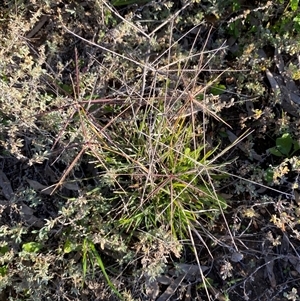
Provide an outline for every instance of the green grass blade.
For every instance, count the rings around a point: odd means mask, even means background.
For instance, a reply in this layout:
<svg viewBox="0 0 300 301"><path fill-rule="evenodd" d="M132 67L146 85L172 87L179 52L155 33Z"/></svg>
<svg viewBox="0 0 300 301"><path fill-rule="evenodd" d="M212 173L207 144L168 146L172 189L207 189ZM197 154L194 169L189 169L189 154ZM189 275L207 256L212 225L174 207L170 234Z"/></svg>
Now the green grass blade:
<svg viewBox="0 0 300 301"><path fill-rule="evenodd" d="M107 273L106 272L103 262L99 254L96 249L94 244L91 242L89 242L89 246L92 252L95 257L100 268L107 282L107 283L112 290L120 299L121 300L123 300L123 298L122 296L115 287L113 283L111 281Z"/></svg>
<svg viewBox="0 0 300 301"><path fill-rule="evenodd" d="M83 273L83 284L87 273L87 242L85 238L83 242L82 253L82 257Z"/></svg>

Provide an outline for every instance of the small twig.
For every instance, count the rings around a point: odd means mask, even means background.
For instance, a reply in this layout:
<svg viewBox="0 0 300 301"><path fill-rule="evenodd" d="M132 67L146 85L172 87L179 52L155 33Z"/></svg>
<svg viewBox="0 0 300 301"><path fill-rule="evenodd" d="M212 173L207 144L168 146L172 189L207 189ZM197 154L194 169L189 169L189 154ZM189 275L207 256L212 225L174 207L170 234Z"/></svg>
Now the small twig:
<svg viewBox="0 0 300 301"><path fill-rule="evenodd" d="M62 186L62 185L64 181L71 171L77 162L83 154L87 147L88 146L84 146L81 150L76 156L75 158L72 162L69 167L67 167L63 173L62 177L61 178L58 183L53 185L54 187L52 191L51 192L51 196L58 188L58 187ZM52 187L51 185L50 187Z"/></svg>

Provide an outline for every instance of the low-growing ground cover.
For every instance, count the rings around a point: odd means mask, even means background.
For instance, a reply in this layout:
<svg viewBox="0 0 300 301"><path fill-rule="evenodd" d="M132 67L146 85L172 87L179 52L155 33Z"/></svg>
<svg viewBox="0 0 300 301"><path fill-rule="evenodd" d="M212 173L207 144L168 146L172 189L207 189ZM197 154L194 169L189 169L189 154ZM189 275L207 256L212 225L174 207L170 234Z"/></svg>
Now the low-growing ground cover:
<svg viewBox="0 0 300 301"><path fill-rule="evenodd" d="M0 46L1 155L0 284L1 300L294 300L299 298L299 159L299 14L298 1L212 1L72 1L5 1L0 16Z"/></svg>

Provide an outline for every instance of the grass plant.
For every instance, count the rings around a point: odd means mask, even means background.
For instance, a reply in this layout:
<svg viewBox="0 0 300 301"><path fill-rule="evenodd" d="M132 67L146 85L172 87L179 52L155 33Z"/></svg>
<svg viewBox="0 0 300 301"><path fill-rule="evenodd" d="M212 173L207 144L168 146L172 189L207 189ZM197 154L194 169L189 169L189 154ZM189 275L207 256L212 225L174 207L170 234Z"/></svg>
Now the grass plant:
<svg viewBox="0 0 300 301"><path fill-rule="evenodd" d="M273 8L268 1L246 11L242 0L227 1L223 3L188 1L177 4L172 1L87 1L81 4L43 0L6 1L0 14L0 98L1 158L5 175L0 174L0 184L4 200L0 202L0 300L146 300L159 298L162 277L194 282L199 289L192 292L195 298L226 300L247 283L232 266L250 255L254 244L243 237L252 229L254 235L266 224L271 223L282 232L291 231L290 246L298 240L296 211L271 195L280 195L285 184L290 188L284 194L287 198L298 187L299 161L298 121L286 115L290 112L277 112L278 96L270 93L268 101L265 96L266 90L261 73L272 68L272 60L258 55L260 49L269 45L293 57L297 49L296 43L289 44L291 37L298 38L297 28L281 38L282 28L298 20L298 1L278 2ZM197 267L197 272L186 271L183 277L174 266L188 263ZM187 296L191 291L180 283L173 291L174 296ZM294 60L286 69L297 82L297 65ZM281 295L296 299L297 291L293 282L290 290ZM231 278L226 287L217 278L212 279L211 270L216 270L222 280ZM272 16L281 12L284 17L283 22ZM261 18L262 25L255 24L255 18ZM257 141L264 141L265 145L259 149ZM259 273L261 266L256 268L251 277ZM275 248L275 240L269 239Z"/></svg>

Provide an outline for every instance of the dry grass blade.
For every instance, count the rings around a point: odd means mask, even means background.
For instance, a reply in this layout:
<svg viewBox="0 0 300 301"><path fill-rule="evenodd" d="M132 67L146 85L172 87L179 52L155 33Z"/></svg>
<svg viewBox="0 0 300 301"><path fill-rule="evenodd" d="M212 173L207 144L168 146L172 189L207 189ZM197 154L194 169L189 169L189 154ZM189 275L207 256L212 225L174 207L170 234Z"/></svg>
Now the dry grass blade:
<svg viewBox="0 0 300 301"><path fill-rule="evenodd" d="M87 148L87 146L84 146L76 156L72 162L65 170L63 173L63 174L58 183L53 185L47 188L54 187L51 192L51 195L60 187L64 184L64 180L65 181L67 177L73 169L76 164L81 157L83 155Z"/></svg>
<svg viewBox="0 0 300 301"><path fill-rule="evenodd" d="M230 141L233 144L230 146L234 147L233 146L237 145L239 149L243 151L244 153L249 155L249 151L246 147L241 141L254 132L252 131L248 131L242 135L243 136L239 138L233 133L229 130L226 131L226 132ZM252 158L260 162L263 162L263 160L262 156L257 154L256 152L252 150L251 154Z"/></svg>
<svg viewBox="0 0 300 301"><path fill-rule="evenodd" d="M149 66L146 66L146 65L136 60L124 55L118 53L105 47L88 40L78 35L72 31L67 28L63 23L62 19L61 18L61 23L63 28L69 33L80 39L85 42L103 50L116 56L131 62L143 68L148 68L155 72L155 70Z"/></svg>
<svg viewBox="0 0 300 301"><path fill-rule="evenodd" d="M135 30L143 35L150 40L151 39L150 35L147 34L133 23L134 22L130 22L125 18L121 15L120 15L118 11L104 0L102 0L101 3L102 3L114 14L124 22L129 25L129 27L133 28ZM96 1L99 3L99 0Z"/></svg>
<svg viewBox="0 0 300 301"><path fill-rule="evenodd" d="M153 30L149 35L150 36L152 36L162 28L166 25L170 23L179 16L181 12L185 10L190 4L191 6L192 1L188 1L188 2L184 4L182 8L180 9L170 17L166 20L160 25Z"/></svg>

